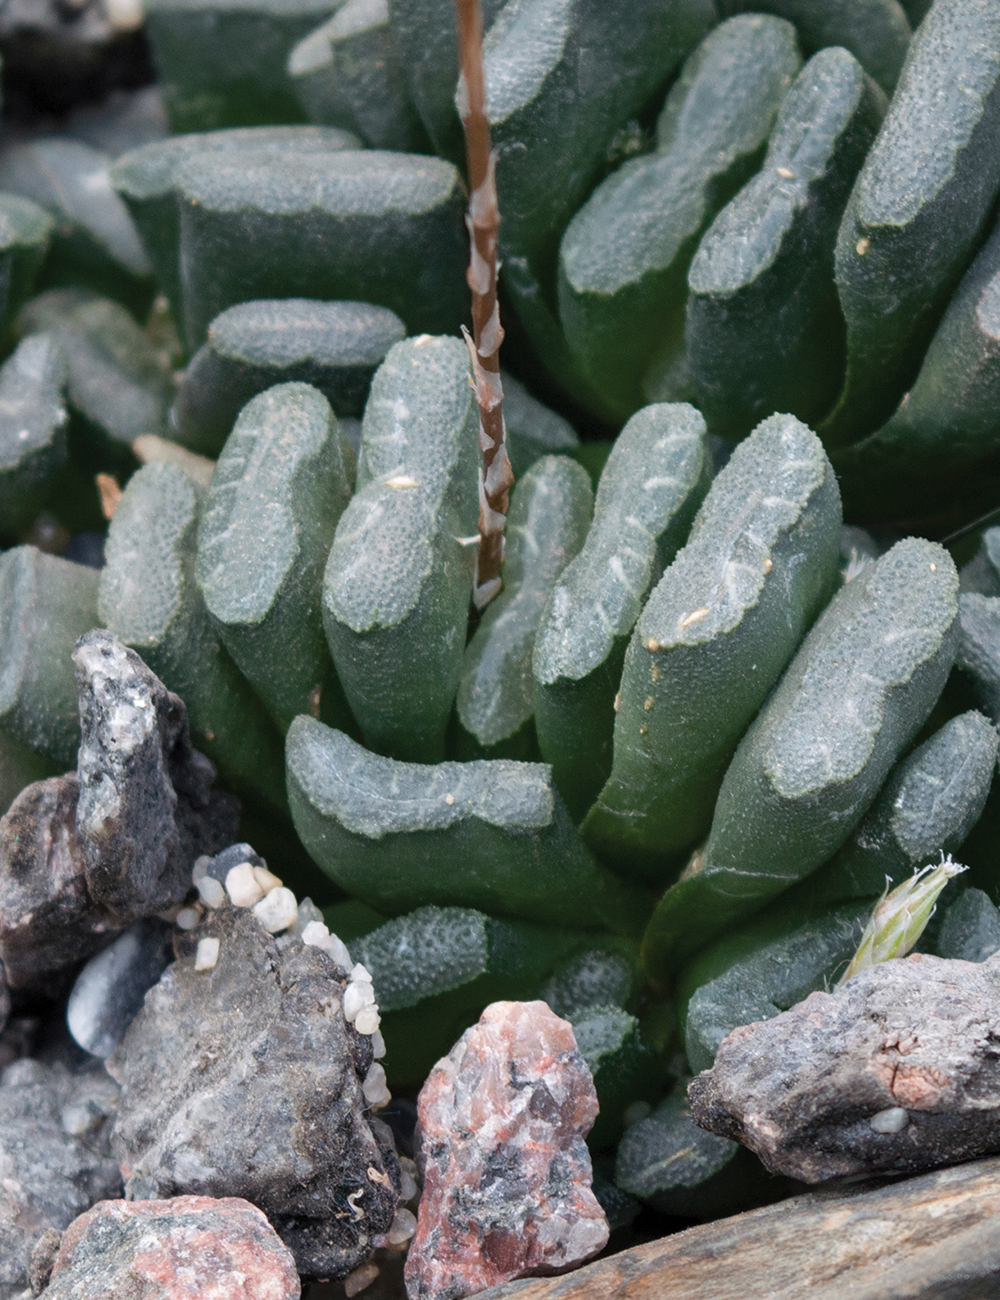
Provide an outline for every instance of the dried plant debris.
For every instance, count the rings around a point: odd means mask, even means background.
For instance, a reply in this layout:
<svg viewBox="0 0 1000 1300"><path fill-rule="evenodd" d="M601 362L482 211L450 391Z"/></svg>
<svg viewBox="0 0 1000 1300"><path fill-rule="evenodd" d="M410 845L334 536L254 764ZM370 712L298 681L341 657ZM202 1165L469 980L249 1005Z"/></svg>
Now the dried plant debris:
<svg viewBox="0 0 1000 1300"><path fill-rule="evenodd" d="M736 1029L719 1046L714 1066L697 1077L688 1088L694 1120L701 1126L750 1147L770 1169L814 1184L829 1178L888 1172L911 1173L1000 1151L1000 1051L995 1023L1000 987L1000 957L980 963L915 954L862 970L833 994L818 992L775 1018Z"/></svg>

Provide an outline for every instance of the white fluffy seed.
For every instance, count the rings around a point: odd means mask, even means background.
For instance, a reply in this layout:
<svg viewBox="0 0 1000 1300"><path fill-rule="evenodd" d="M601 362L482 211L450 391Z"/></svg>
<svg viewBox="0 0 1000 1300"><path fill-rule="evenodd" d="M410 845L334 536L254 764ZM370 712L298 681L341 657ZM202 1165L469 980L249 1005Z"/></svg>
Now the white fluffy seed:
<svg viewBox="0 0 1000 1300"><path fill-rule="evenodd" d="M222 884L215 878L204 874L194 882L200 898L206 907L214 910L222 906L226 899L226 892Z"/></svg>
<svg viewBox="0 0 1000 1300"><path fill-rule="evenodd" d="M384 1058L386 1054L386 1046L382 1034L377 1028L371 1036L372 1040L373 1054L375 1060L380 1060Z"/></svg>
<svg viewBox="0 0 1000 1300"><path fill-rule="evenodd" d="M891 1107L883 1110L870 1117L869 1124L872 1130L881 1134L893 1134L901 1132L909 1123L908 1111L901 1107Z"/></svg>
<svg viewBox="0 0 1000 1300"><path fill-rule="evenodd" d="M195 957L194 970L199 971L207 971L213 969L218 961L220 949L220 940L215 937L206 937L199 940Z"/></svg>
<svg viewBox="0 0 1000 1300"><path fill-rule="evenodd" d="M251 907L263 897L264 892L255 878L252 865L248 862L242 862L231 868L226 877L225 887L234 906L239 907Z"/></svg>
<svg viewBox="0 0 1000 1300"><path fill-rule="evenodd" d="M254 915L269 933L277 934L293 925L297 919L298 909L297 899L292 891L285 887L278 887L273 889L253 907Z"/></svg>
<svg viewBox="0 0 1000 1300"><path fill-rule="evenodd" d="M175 923L180 930L187 931L194 929L200 922L202 915L201 911L197 908L193 907L185 907L178 912L175 919Z"/></svg>
<svg viewBox="0 0 1000 1300"><path fill-rule="evenodd" d="M364 1035L372 1035L380 1026L380 1015L374 1006L369 1005L359 1012L353 1023L357 1032Z"/></svg>
<svg viewBox="0 0 1000 1300"><path fill-rule="evenodd" d="M387 1244L391 1246L399 1246L410 1240L415 1234L418 1222L412 1212L405 1208L401 1208L397 1211L386 1237Z"/></svg>
<svg viewBox="0 0 1000 1300"><path fill-rule="evenodd" d="M253 875L265 895L274 889L281 887L283 883L281 879L276 876L265 867L253 866Z"/></svg>

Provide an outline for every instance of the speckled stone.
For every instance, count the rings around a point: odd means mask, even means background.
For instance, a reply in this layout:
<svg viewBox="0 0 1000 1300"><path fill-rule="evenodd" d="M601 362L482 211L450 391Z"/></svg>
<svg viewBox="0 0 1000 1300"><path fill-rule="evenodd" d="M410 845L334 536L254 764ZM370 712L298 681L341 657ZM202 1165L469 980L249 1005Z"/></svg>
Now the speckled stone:
<svg viewBox="0 0 1000 1300"><path fill-rule="evenodd" d="M399 1169L389 1128L371 1115L362 1087L373 1062L373 1041L345 1021L341 1004L347 983L330 957L318 947L272 939L247 908L220 908L178 941L179 957L150 992L108 1067L123 1087L112 1143L126 1179L126 1195L137 1200L184 1195L241 1196L261 1207L294 1256L299 1273L308 1278L346 1276L371 1257L391 1227L398 1203ZM219 956L212 968L198 970L194 954L205 937L219 940Z"/></svg>
<svg viewBox="0 0 1000 1300"><path fill-rule="evenodd" d="M609 1239L607 1220L591 1189L592 1169L585 1138L599 1113L592 1076L577 1048L571 1024L555 1015L544 1002L493 1002L430 1074L420 1094L418 1122L424 1189L419 1208L418 1226L405 1269L409 1300L454 1300L519 1277L564 1272L598 1253Z"/></svg>
<svg viewBox="0 0 1000 1300"><path fill-rule="evenodd" d="M136 1300L260 1300L298 1300L301 1288L292 1257L260 1210L242 1199L183 1196L166 1201L102 1201L73 1222L64 1234L45 1295L51 1300Z"/></svg>

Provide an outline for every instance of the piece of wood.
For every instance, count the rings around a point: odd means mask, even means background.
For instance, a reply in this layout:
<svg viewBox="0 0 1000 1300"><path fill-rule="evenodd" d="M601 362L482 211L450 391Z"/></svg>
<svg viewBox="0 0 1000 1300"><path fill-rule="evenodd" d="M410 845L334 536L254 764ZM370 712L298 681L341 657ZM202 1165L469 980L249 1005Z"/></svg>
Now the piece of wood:
<svg viewBox="0 0 1000 1300"><path fill-rule="evenodd" d="M819 1191L666 1237L611 1256L562 1277L516 1282L481 1293L478 1300L802 1300L932 1300L984 1300L1000 1294L1000 1159L994 1158L939 1171L900 1183Z"/></svg>

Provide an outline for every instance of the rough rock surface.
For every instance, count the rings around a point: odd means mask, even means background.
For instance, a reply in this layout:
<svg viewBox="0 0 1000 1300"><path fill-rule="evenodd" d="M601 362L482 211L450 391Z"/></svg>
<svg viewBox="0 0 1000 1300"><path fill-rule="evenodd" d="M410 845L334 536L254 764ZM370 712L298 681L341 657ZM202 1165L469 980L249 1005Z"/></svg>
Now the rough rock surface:
<svg viewBox="0 0 1000 1300"><path fill-rule="evenodd" d="M918 1171L1000 1151L1000 955L979 964L915 954L905 959L894 959L860 972L833 994L817 992L775 1018L736 1029L721 1044L712 1069L702 1072L689 1086L692 1116L701 1127L746 1144L769 1169L809 1182L862 1173Z"/></svg>
<svg viewBox="0 0 1000 1300"><path fill-rule="evenodd" d="M300 1285L293 1258L259 1209L241 1199L183 1196L168 1201L103 1201L74 1221L64 1233L45 1296L50 1300L135 1300L287 1300L299 1300Z"/></svg>
<svg viewBox="0 0 1000 1300"><path fill-rule="evenodd" d="M317 947L274 941L246 909L221 908L180 942L181 955L151 991L108 1067L122 1082L122 1098L111 1144L122 1163L130 1199L160 1198L186 1194L243 1197L260 1206L294 1255L300 1273L308 1277L346 1276L370 1256L392 1224L398 1200L399 1169L389 1129L369 1114L361 1088L373 1061L372 1039L355 1031L343 1018L342 999L346 983L330 958ZM194 952L205 936L220 939L218 962L211 970L195 971Z"/></svg>
<svg viewBox="0 0 1000 1300"><path fill-rule="evenodd" d="M62 1230L99 1199L120 1195L121 1179L117 1165L102 1148L106 1118L118 1089L102 1072L74 1076L62 1069L48 1067L38 1061L25 1059L13 1063L0 1076L0 1300L10 1300L27 1286L33 1246L48 1229Z"/></svg>
<svg viewBox="0 0 1000 1300"><path fill-rule="evenodd" d="M22 791L0 822L0 967L11 990L53 991L52 973L67 969L138 919L181 901L190 886L191 863L200 853L213 853L235 837L238 803L231 795L210 790L215 768L190 745L185 707L140 660L107 632L99 630L82 636L74 655L79 686L82 734L77 773L34 783Z"/></svg>
<svg viewBox="0 0 1000 1300"><path fill-rule="evenodd" d="M407 1290L411 1300L455 1300L513 1278L564 1271L595 1255L606 1244L609 1233L605 1216L591 1189L592 1169L585 1138L599 1110L591 1074L577 1048L571 1024L555 1015L544 1002L494 1002L431 1072L419 1097L418 1126L424 1189L419 1208L417 1230L406 1265Z"/></svg>

